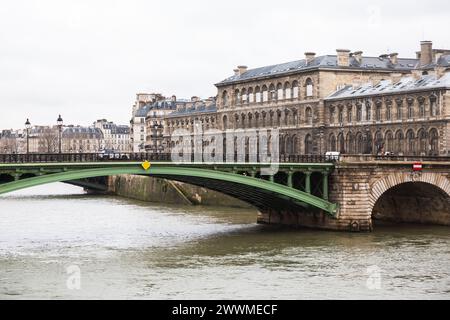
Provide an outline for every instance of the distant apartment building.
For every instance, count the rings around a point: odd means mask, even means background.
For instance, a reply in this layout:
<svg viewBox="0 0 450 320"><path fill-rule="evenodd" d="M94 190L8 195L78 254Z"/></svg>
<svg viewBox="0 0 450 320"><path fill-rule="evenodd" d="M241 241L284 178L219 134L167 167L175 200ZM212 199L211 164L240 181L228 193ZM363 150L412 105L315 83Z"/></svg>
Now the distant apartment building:
<svg viewBox="0 0 450 320"><path fill-rule="evenodd" d="M103 139L104 139L102 131L100 129L93 126L88 127L78 126L68 126L62 129L62 153L97 153L101 151L102 143Z"/></svg>
<svg viewBox="0 0 450 320"><path fill-rule="evenodd" d="M124 125L118 125L112 122L107 121L106 119L101 119L103 120L98 120L94 123L94 127L98 129L102 132L103 136L100 148L101 151L118 152L127 153L132 151L131 137L131 133L130 126Z"/></svg>

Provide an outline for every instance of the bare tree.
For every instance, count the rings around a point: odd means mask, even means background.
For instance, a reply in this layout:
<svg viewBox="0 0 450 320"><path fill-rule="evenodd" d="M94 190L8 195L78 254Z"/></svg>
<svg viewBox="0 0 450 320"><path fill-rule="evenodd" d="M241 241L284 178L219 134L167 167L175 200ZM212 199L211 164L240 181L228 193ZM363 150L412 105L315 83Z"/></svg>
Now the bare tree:
<svg viewBox="0 0 450 320"><path fill-rule="evenodd" d="M49 153L54 153L57 151L58 139L58 132L56 129L52 128L45 128L40 135L39 140L39 146L40 152Z"/></svg>

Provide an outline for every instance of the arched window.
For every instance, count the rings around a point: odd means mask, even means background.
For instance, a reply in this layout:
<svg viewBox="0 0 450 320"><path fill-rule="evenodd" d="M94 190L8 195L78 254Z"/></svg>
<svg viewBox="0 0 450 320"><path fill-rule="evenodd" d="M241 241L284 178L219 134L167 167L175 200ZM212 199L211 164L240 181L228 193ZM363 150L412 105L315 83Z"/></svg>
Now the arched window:
<svg viewBox="0 0 450 320"><path fill-rule="evenodd" d="M338 135L337 142L338 145L337 150L342 154L346 153L345 152L345 140L343 132Z"/></svg>
<svg viewBox="0 0 450 320"><path fill-rule="evenodd" d="M351 154L355 153L355 143L353 134L350 131L347 135L346 139L347 149L346 147L347 153Z"/></svg>
<svg viewBox="0 0 450 320"><path fill-rule="evenodd" d="M248 113L248 128L252 128L253 126L253 115L250 113Z"/></svg>
<svg viewBox="0 0 450 320"><path fill-rule="evenodd" d="M335 122L335 107L331 107L329 111L329 118L330 124L334 124Z"/></svg>
<svg viewBox="0 0 450 320"><path fill-rule="evenodd" d="M277 119L277 126L280 127L282 126L282 112L279 110L278 109L276 113Z"/></svg>
<svg viewBox="0 0 450 320"><path fill-rule="evenodd" d="M435 156L439 155L439 134L437 130L435 129L431 129L429 135L429 139L430 151L431 155Z"/></svg>
<svg viewBox="0 0 450 320"><path fill-rule="evenodd" d="M341 125L344 121L344 110L342 106L340 106L338 112L338 120L340 124L341 122Z"/></svg>
<svg viewBox="0 0 450 320"><path fill-rule="evenodd" d="M383 152L384 148L384 141L382 133L379 131L377 131L375 135L375 148L376 154L380 154Z"/></svg>
<svg viewBox="0 0 450 320"><path fill-rule="evenodd" d="M371 104L368 100L366 103L366 121L371 121L371 118L372 110Z"/></svg>
<svg viewBox="0 0 450 320"><path fill-rule="evenodd" d="M347 122L350 123L353 121L353 106L351 105L347 107Z"/></svg>
<svg viewBox="0 0 450 320"><path fill-rule="evenodd" d="M255 98L253 88L249 88L248 91L248 101L249 103L253 103L255 102Z"/></svg>
<svg viewBox="0 0 450 320"><path fill-rule="evenodd" d="M269 100L272 101L272 102L277 100L276 94L276 90L274 85L272 83L269 88Z"/></svg>
<svg viewBox="0 0 450 320"><path fill-rule="evenodd" d="M228 119L227 115L224 115L223 120L223 130L227 130L228 128Z"/></svg>
<svg viewBox="0 0 450 320"><path fill-rule="evenodd" d="M416 146L415 135L413 131L411 130L410 129L407 133L406 137L407 139L407 151L408 155L415 155L416 153Z"/></svg>
<svg viewBox="0 0 450 320"><path fill-rule="evenodd" d="M312 125L313 123L312 109L309 106L307 109L306 107L305 116L306 124Z"/></svg>
<svg viewBox="0 0 450 320"><path fill-rule="evenodd" d="M402 99L398 99L396 100L397 110L397 120L402 120L403 116L403 101Z"/></svg>
<svg viewBox="0 0 450 320"><path fill-rule="evenodd" d="M418 100L419 104L419 117L421 118L425 118L425 99L422 97L421 96Z"/></svg>
<svg viewBox="0 0 450 320"><path fill-rule="evenodd" d="M363 154L364 152L364 141L362 133L358 132L356 136L356 153L359 154Z"/></svg>
<svg viewBox="0 0 450 320"><path fill-rule="evenodd" d="M427 145L428 143L427 138L427 134L425 130L424 129L420 129L418 133L419 145L419 154L425 156L427 155Z"/></svg>
<svg viewBox="0 0 450 320"><path fill-rule="evenodd" d="M404 137L403 132L399 130L399 131L396 132L395 141L395 152L398 154L402 155L404 151Z"/></svg>
<svg viewBox="0 0 450 320"><path fill-rule="evenodd" d="M312 78L308 78L305 83L306 91L306 97L313 97L314 93L314 89L313 82L311 79Z"/></svg>
<svg viewBox="0 0 450 320"><path fill-rule="evenodd" d="M222 94L222 102L224 107L228 107L229 106L229 102L228 93L229 92L225 91Z"/></svg>
<svg viewBox="0 0 450 320"><path fill-rule="evenodd" d="M297 135L294 135L292 139L292 154L296 155L299 154L299 140Z"/></svg>
<svg viewBox="0 0 450 320"><path fill-rule="evenodd" d="M375 114L376 118L375 120L377 121L381 121L382 115L382 103L381 101L377 101L376 104L376 110Z"/></svg>
<svg viewBox="0 0 450 320"><path fill-rule="evenodd" d="M234 97L235 99L235 103L237 104L241 104L241 95L239 90L237 89L236 88Z"/></svg>
<svg viewBox="0 0 450 320"><path fill-rule="evenodd" d="M246 122L245 124L246 120L246 116L245 114L241 114L241 128L244 129L246 128Z"/></svg>
<svg viewBox="0 0 450 320"><path fill-rule="evenodd" d="M438 115L437 98L437 97L433 95L433 96L430 97L430 114L433 118L434 117Z"/></svg>
<svg viewBox="0 0 450 320"><path fill-rule="evenodd" d="M386 104L386 119L387 121L391 121L392 119L392 103L388 101Z"/></svg>
<svg viewBox="0 0 450 320"><path fill-rule="evenodd" d="M336 138L334 134L331 134L329 137L329 144L328 151L334 152L337 151L336 144Z"/></svg>
<svg viewBox="0 0 450 320"><path fill-rule="evenodd" d="M256 87L255 92L255 102L257 103L261 103L262 101L261 91L260 87Z"/></svg>
<svg viewBox="0 0 450 320"><path fill-rule="evenodd" d="M309 134L307 134L305 138L305 154L310 155L308 154L313 154L313 140L311 135Z"/></svg>
<svg viewBox="0 0 450 320"><path fill-rule="evenodd" d="M248 102L248 97L246 89L242 89L241 94L242 98L242 102L243 104L247 104Z"/></svg>
<svg viewBox="0 0 450 320"><path fill-rule="evenodd" d="M264 85L262 89L262 101L264 102L268 102L269 97L268 93L268 89L267 86Z"/></svg>
<svg viewBox="0 0 450 320"><path fill-rule="evenodd" d="M235 117L234 125L234 129L238 129L239 128L240 120L239 115L237 114L235 114L234 119Z"/></svg>
<svg viewBox="0 0 450 320"><path fill-rule="evenodd" d="M294 81L292 87L292 93L293 99L298 99L299 97L299 86L298 81Z"/></svg>
<svg viewBox="0 0 450 320"><path fill-rule="evenodd" d="M394 140L393 133L390 131L388 131L385 136L386 145L385 147L385 151L390 152L394 152Z"/></svg>
<svg viewBox="0 0 450 320"><path fill-rule="evenodd" d="M414 100L412 99L408 99L408 119L413 119L415 115L414 114Z"/></svg>
<svg viewBox="0 0 450 320"><path fill-rule="evenodd" d="M280 82L277 86L277 99L279 100L283 100L285 99L284 94L284 92L283 87L281 83Z"/></svg>
<svg viewBox="0 0 450 320"><path fill-rule="evenodd" d="M292 99L292 90L289 82L285 83L284 87L284 91L285 99Z"/></svg>
<svg viewBox="0 0 450 320"><path fill-rule="evenodd" d="M361 105L357 105L357 121L360 122L362 121L362 107Z"/></svg>

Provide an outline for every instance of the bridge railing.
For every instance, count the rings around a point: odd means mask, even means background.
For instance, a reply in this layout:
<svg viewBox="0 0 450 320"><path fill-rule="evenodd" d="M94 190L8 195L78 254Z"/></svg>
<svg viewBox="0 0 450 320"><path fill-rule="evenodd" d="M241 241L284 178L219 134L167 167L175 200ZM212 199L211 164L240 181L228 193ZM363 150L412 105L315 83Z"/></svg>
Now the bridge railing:
<svg viewBox="0 0 450 320"><path fill-rule="evenodd" d="M409 155L401 155L403 156L397 155L392 156L390 155L350 155L340 155L340 161L363 162L385 161L386 162L450 162L450 156L431 156Z"/></svg>
<svg viewBox="0 0 450 320"><path fill-rule="evenodd" d="M116 153L112 154L92 153L59 153L55 154L41 153L32 153L28 154L0 154L0 163L72 163L95 162L112 162L143 161L147 160L153 162L174 162L172 154L138 153ZM276 159L262 159L258 156L255 162L291 163L331 163L337 160L323 155L304 155L298 154L296 155L281 155ZM248 163L255 161L248 155L223 155L219 154L214 158L223 160L224 163ZM205 160L202 154L193 154L187 157L187 162L202 162ZM184 159L181 153L177 158Z"/></svg>

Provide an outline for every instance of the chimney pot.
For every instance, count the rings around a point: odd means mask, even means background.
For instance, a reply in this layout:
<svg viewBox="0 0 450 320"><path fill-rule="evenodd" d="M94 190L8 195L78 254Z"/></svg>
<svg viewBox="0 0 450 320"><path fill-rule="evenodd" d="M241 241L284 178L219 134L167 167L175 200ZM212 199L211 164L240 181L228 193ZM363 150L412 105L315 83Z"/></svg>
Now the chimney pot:
<svg viewBox="0 0 450 320"><path fill-rule="evenodd" d="M392 53L389 55L391 63L395 65L398 64L398 53Z"/></svg>
<svg viewBox="0 0 450 320"><path fill-rule="evenodd" d="M337 54L337 60L338 66L343 67L348 67L350 64L350 50L346 49L338 49L336 50Z"/></svg>
<svg viewBox="0 0 450 320"><path fill-rule="evenodd" d="M420 61L420 65L423 66L431 64L433 61L433 56L432 41L422 41L421 44Z"/></svg>
<svg viewBox="0 0 450 320"><path fill-rule="evenodd" d="M248 67L246 66L238 66L237 68L239 75L241 75L245 73L248 69Z"/></svg>
<svg viewBox="0 0 450 320"><path fill-rule="evenodd" d="M357 62L360 64L362 63L362 58L363 52L361 51L357 51L353 53L353 55Z"/></svg>
<svg viewBox="0 0 450 320"><path fill-rule="evenodd" d="M305 58L307 62L308 63L309 63L315 59L316 53L312 52L305 52Z"/></svg>

